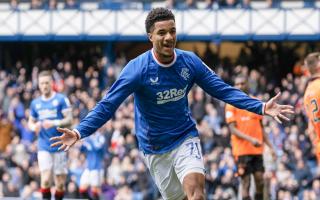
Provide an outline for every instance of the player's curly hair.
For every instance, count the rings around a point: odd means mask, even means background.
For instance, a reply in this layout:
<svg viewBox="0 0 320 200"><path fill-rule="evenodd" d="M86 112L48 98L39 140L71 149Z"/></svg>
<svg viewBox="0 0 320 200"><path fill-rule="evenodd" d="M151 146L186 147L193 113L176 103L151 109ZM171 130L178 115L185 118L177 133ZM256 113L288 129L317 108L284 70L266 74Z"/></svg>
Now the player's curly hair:
<svg viewBox="0 0 320 200"><path fill-rule="evenodd" d="M169 9L161 7L157 8L155 8L151 10L146 18L145 23L146 32L149 33L151 32L151 30L156 22L161 21L170 20L174 20L175 22L175 18L173 14Z"/></svg>

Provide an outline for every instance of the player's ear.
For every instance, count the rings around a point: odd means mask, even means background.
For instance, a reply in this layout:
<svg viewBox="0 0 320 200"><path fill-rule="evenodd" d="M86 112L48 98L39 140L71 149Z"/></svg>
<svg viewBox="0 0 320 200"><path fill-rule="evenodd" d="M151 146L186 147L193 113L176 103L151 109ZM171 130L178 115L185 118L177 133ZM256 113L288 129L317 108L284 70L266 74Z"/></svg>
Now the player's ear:
<svg viewBox="0 0 320 200"><path fill-rule="evenodd" d="M152 42L153 41L152 37L152 33L149 32L148 35L149 41Z"/></svg>

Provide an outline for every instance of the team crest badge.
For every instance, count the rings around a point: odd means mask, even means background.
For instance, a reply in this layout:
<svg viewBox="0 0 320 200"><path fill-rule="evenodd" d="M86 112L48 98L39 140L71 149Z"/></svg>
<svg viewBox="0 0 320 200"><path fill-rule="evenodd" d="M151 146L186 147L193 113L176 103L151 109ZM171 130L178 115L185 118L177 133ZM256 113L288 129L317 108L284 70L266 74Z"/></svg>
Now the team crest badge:
<svg viewBox="0 0 320 200"><path fill-rule="evenodd" d="M53 100L52 104L53 106L57 106L59 102L57 101L59 100L54 99L56 100Z"/></svg>
<svg viewBox="0 0 320 200"><path fill-rule="evenodd" d="M181 77L185 80L188 80L190 76L189 69L187 68L182 68L181 73L180 72Z"/></svg>
<svg viewBox="0 0 320 200"><path fill-rule="evenodd" d="M41 104L37 104L35 105L36 109L40 109L41 108Z"/></svg>

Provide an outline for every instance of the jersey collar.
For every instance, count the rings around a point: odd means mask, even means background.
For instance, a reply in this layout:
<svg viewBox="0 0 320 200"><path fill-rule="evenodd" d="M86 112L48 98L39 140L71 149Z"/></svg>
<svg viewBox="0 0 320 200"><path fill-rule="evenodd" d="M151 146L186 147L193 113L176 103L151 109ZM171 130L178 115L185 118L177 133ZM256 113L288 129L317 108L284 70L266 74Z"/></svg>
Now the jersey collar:
<svg viewBox="0 0 320 200"><path fill-rule="evenodd" d="M177 55L176 57L176 52L174 49L174 58L171 63L165 64L161 63L156 57L154 53L153 47L151 50L152 56L156 63L162 67L169 67L173 65L176 61Z"/></svg>
<svg viewBox="0 0 320 200"><path fill-rule="evenodd" d="M48 98L47 98L43 95L42 94L41 98L43 101L48 101L54 98L56 94L56 92L52 92L52 95Z"/></svg>

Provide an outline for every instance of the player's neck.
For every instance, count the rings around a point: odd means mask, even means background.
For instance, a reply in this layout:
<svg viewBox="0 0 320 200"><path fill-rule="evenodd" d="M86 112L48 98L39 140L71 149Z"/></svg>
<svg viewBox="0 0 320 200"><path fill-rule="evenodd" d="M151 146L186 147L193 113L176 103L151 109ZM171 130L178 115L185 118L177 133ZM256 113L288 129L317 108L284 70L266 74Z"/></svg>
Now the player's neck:
<svg viewBox="0 0 320 200"><path fill-rule="evenodd" d="M44 95L43 93L42 98L44 100L48 100L52 98L55 94L55 92L53 91L51 92L47 94L49 95Z"/></svg>
<svg viewBox="0 0 320 200"><path fill-rule="evenodd" d="M170 64L174 59L174 55L170 57L162 57L157 54L155 54L156 57L159 62L163 64Z"/></svg>
<svg viewBox="0 0 320 200"><path fill-rule="evenodd" d="M174 63L176 59L176 55L174 51L174 55L173 53L172 57L165 57L159 56L157 52L153 49L151 50L152 52L152 54L155 60L160 66L165 67L169 67Z"/></svg>

